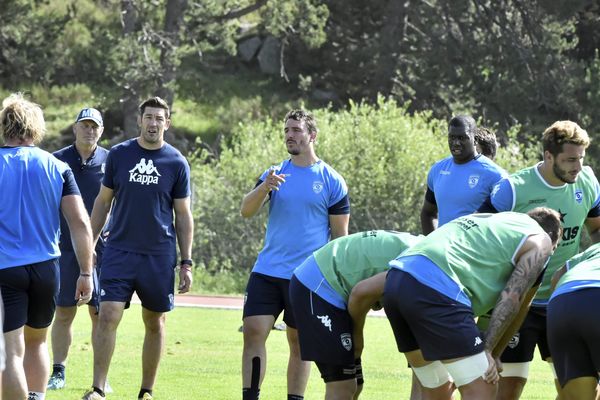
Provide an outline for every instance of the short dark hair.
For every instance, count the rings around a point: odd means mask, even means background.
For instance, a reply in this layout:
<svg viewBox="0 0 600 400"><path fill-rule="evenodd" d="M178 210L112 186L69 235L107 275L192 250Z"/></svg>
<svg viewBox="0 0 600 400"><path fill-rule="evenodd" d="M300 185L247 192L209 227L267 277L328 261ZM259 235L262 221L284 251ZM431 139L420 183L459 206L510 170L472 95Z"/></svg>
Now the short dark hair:
<svg viewBox="0 0 600 400"><path fill-rule="evenodd" d="M487 128L483 127L477 127L475 133L475 142L480 146L481 152L483 155L491 159L495 158L498 144L496 140L496 136L494 132Z"/></svg>
<svg viewBox="0 0 600 400"><path fill-rule="evenodd" d="M168 118L170 118L170 109L168 103L163 99L157 96L155 96L147 99L142 102L139 107L140 116L143 116L146 107L161 108L165 110L166 116Z"/></svg>
<svg viewBox="0 0 600 400"><path fill-rule="evenodd" d="M549 151L554 156L556 156L563 151L563 144L567 143L577 145L581 145L586 148L590 145L590 140L587 132L576 123L571 121L565 120L567 121L556 121L544 131L542 140L543 146L543 151Z"/></svg>
<svg viewBox="0 0 600 400"><path fill-rule="evenodd" d="M301 109L295 109L290 111L285 115L284 120L284 125L290 119L298 121L304 121L309 132L318 133L318 130L315 118L311 113Z"/></svg>
<svg viewBox="0 0 600 400"><path fill-rule="evenodd" d="M535 220L550 237L553 244L556 244L562 236L563 229L561 223L561 215L556 211L547 207L538 207L526 212L530 217Z"/></svg>
<svg viewBox="0 0 600 400"><path fill-rule="evenodd" d="M477 128L475 120L471 116L463 115L459 115L452 118L449 123L449 132L453 128L464 128L466 132L474 135Z"/></svg>

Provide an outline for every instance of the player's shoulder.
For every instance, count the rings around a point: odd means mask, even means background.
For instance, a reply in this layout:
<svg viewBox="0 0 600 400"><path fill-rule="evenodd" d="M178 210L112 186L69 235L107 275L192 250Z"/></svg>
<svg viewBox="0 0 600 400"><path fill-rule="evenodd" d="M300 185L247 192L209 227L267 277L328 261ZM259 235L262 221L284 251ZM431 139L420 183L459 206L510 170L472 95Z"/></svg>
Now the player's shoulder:
<svg viewBox="0 0 600 400"><path fill-rule="evenodd" d="M63 160L69 156L73 151L74 147L73 145L70 145L53 152L52 155L58 159Z"/></svg>
<svg viewBox="0 0 600 400"><path fill-rule="evenodd" d="M490 173L490 174L494 174L500 177L504 177L508 176L507 172L501 167L492 160L484 155L479 155L475 160L480 166L483 170Z"/></svg>
<svg viewBox="0 0 600 400"><path fill-rule="evenodd" d="M439 171L440 170L447 169L451 167L454 162L452 156L448 156L448 157L442 159L435 162L430 169L430 173Z"/></svg>
<svg viewBox="0 0 600 400"><path fill-rule="evenodd" d="M345 182L345 180L341 174L334 168L326 162L322 160L320 160L316 165L320 174L322 174L324 178L337 181Z"/></svg>
<svg viewBox="0 0 600 400"><path fill-rule="evenodd" d="M137 139L135 138L131 138L119 143L114 145L110 150L109 152L111 155L114 154L131 151L139 148L139 145L137 143Z"/></svg>

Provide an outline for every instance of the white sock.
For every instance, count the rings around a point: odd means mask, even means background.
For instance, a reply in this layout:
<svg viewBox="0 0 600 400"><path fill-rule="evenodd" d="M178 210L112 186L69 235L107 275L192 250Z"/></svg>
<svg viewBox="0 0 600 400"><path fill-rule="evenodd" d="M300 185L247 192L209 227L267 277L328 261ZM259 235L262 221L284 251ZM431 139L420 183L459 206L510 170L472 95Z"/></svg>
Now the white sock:
<svg viewBox="0 0 600 400"><path fill-rule="evenodd" d="M45 398L45 393L29 391L29 399L27 400L44 400Z"/></svg>

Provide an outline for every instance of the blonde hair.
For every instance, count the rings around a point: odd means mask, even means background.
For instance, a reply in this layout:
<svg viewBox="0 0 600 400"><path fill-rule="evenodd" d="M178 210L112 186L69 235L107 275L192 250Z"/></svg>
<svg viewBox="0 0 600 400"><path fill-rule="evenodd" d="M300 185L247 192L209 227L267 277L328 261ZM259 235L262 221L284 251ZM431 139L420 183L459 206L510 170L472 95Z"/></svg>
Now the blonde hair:
<svg viewBox="0 0 600 400"><path fill-rule="evenodd" d="M32 141L34 145L41 142L46 132L46 125L41 107L37 104L26 100L21 93L13 93L2 101L2 109L0 112L0 131L5 142L11 140L19 140Z"/></svg>
<svg viewBox="0 0 600 400"><path fill-rule="evenodd" d="M583 145L586 149L590 144L590 140L587 132L576 123L571 121L566 120L564 121L556 121L544 131L542 140L543 146L543 151L549 151L554 156L556 156L563 151L563 144Z"/></svg>

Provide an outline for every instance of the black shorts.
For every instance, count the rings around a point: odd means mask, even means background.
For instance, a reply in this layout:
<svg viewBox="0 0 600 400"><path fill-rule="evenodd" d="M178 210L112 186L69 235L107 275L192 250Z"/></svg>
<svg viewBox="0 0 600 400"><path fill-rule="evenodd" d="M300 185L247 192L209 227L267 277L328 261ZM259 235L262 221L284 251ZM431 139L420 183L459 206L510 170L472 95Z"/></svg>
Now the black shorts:
<svg viewBox="0 0 600 400"><path fill-rule="evenodd" d="M538 346L542 359L545 360L550 357L550 350L548 344L546 325L546 307L540 307L532 306L529 310L523 324L513 336L501 356L501 361L505 363L518 363L529 362L533 360L536 345Z"/></svg>
<svg viewBox="0 0 600 400"><path fill-rule="evenodd" d="M26 325L35 329L47 328L51 324L55 310L59 287L59 269L58 258L29 265L0 269L0 287L5 313L3 332L9 332L22 327Z"/></svg>
<svg viewBox="0 0 600 400"><path fill-rule="evenodd" d="M297 326L302 359L306 361L313 361L325 364L340 365L354 365L354 355L352 319L347 310L338 308L311 291L298 280L296 276L293 276L290 283L290 299Z"/></svg>
<svg viewBox="0 0 600 400"><path fill-rule="evenodd" d="M484 351L484 341L475 323L474 316L471 308L450 298L427 286L422 284L408 273L393 268L387 273L384 292L384 308L393 330L399 351L404 353L420 349L425 359L429 361L444 360L474 355Z"/></svg>
<svg viewBox="0 0 600 400"><path fill-rule="evenodd" d="M59 259L60 271L60 289L57 302L57 306L64 307L72 307L77 305L77 301L75 298L76 286L80 273L80 269L76 255L73 251L63 250ZM98 274L99 268L95 268L92 272L93 288L91 300L87 304L97 308L99 303L98 298L99 294L98 285ZM98 255L98 260L100 260L100 255Z"/></svg>
<svg viewBox="0 0 600 400"><path fill-rule="evenodd" d="M289 284L290 280L268 276L263 274L253 272L250 276L246 289L244 300L243 314L243 318L260 315L273 315L276 320L280 313L284 311L283 321L291 328L296 328L295 320L291 308L289 296Z"/></svg>
<svg viewBox="0 0 600 400"><path fill-rule="evenodd" d="M588 288L562 294L552 299L549 304L547 321L548 329L548 337L554 365L559 382L562 388L570 380L577 378L590 376L597 378L600 371L600 309L598 305L600 301L600 288Z"/></svg>

